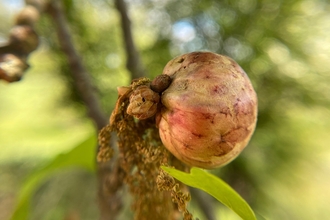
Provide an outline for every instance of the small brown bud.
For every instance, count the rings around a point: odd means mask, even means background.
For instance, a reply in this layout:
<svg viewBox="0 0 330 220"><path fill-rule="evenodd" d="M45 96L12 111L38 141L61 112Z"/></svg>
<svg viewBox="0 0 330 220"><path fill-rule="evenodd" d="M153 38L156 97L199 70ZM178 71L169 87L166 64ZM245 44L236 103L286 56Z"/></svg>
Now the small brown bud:
<svg viewBox="0 0 330 220"><path fill-rule="evenodd" d="M171 83L172 79L168 75L162 74L163 75L159 75L151 82L150 87L152 90L158 93L161 93L167 89Z"/></svg>
<svg viewBox="0 0 330 220"><path fill-rule="evenodd" d="M129 102L130 101L129 105L127 109L127 114L131 115L139 119L146 119L151 117L155 115L157 111L157 105L160 100L160 98L158 94L151 90L148 86L143 85L138 87L132 92Z"/></svg>
<svg viewBox="0 0 330 220"><path fill-rule="evenodd" d="M25 70L29 67L27 63L20 58L15 55L11 54L5 54L1 56L0 57L0 79L2 79L8 82L12 82L19 81L21 78Z"/></svg>
<svg viewBox="0 0 330 220"><path fill-rule="evenodd" d="M12 28L10 32L10 36L9 41L10 45L14 48L16 52L27 55L37 48L39 43L38 35L36 33L33 29L33 28L27 25L17 25Z"/></svg>
<svg viewBox="0 0 330 220"><path fill-rule="evenodd" d="M16 18L16 25L27 25L32 26L36 23L39 18L39 12L34 6L28 5L21 10L23 11L20 11Z"/></svg>
<svg viewBox="0 0 330 220"><path fill-rule="evenodd" d="M44 11L45 10L46 2L42 0L25 0L26 5L30 5L35 7L39 12L42 11Z"/></svg>

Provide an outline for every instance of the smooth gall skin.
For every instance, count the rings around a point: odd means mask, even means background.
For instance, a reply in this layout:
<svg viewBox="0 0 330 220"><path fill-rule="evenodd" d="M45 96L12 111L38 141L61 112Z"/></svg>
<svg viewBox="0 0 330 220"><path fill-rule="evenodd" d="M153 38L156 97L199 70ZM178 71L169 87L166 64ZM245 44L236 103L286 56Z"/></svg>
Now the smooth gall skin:
<svg viewBox="0 0 330 220"><path fill-rule="evenodd" d="M235 61L228 57L209 52L194 52L174 58L165 67L163 73L171 77L172 82L168 88L162 93L161 97L162 109L157 115L157 122L162 142L169 151L180 160L189 165L209 169L220 167L228 163L238 156L248 143L255 129L257 118L257 96L247 75Z"/></svg>

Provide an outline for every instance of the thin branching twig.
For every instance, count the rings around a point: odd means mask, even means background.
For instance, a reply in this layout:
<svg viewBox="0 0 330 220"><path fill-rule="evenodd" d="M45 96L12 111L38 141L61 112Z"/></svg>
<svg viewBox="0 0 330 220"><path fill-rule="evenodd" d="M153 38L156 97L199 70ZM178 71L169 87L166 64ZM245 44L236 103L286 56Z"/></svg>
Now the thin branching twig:
<svg viewBox="0 0 330 220"><path fill-rule="evenodd" d="M48 9L49 13L53 19L61 48L65 54L67 58L73 79L76 87L79 92L80 96L87 108L89 117L95 122L98 129L99 130L105 126L108 121L106 115L102 109L99 99L96 94L94 87L91 82L91 78L90 75L82 63L81 59L73 45L67 22L60 6L60 1L50 1Z"/></svg>
<svg viewBox="0 0 330 220"><path fill-rule="evenodd" d="M123 33L124 44L126 52L127 60L126 66L127 68L131 73L131 78L134 79L145 76L145 71L141 62L139 54L137 50L133 39L131 27L131 23L127 12L127 8L126 4L124 0L115 0L115 5L121 17L121 25Z"/></svg>
<svg viewBox="0 0 330 220"><path fill-rule="evenodd" d="M90 75L84 66L81 59L73 45L67 22L60 4L60 1L54 0L49 2L46 13L47 11L54 22L60 45L67 58L68 62L75 85L88 111L88 115L94 122L98 130L100 130L108 124L108 119L101 107L100 101L95 92L94 87L92 84ZM113 160L107 163L98 163L98 169L99 191L98 195L100 211L100 219L104 220L115 219L121 209L121 191L120 189L122 185L120 182L116 181L121 172L114 162L117 160Z"/></svg>

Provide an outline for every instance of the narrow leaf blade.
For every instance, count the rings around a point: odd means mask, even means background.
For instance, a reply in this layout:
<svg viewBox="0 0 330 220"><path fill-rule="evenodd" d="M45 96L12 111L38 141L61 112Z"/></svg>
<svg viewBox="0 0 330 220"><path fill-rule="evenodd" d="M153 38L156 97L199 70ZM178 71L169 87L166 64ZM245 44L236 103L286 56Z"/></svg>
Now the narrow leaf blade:
<svg viewBox="0 0 330 220"><path fill-rule="evenodd" d="M256 217L253 211L245 200L233 189L229 185L219 178L201 169L193 167L189 173L182 172L173 168L162 166L161 168L170 175L176 179L189 186L197 188L202 190L206 192L214 197L226 206L231 209L243 219L246 220L256 220Z"/></svg>

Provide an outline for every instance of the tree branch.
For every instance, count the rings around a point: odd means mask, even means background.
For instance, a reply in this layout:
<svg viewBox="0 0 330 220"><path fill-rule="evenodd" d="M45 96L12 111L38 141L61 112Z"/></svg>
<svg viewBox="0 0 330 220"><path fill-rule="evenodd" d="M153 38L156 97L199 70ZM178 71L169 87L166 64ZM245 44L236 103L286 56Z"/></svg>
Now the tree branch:
<svg viewBox="0 0 330 220"><path fill-rule="evenodd" d="M122 169L118 166L118 162L113 158L112 160L105 163L98 163L99 169L98 175L99 181L99 189L98 193L100 214L100 220L115 220L119 214L123 206L122 199L124 195L123 188L123 182L124 184L123 177L124 173Z"/></svg>
<svg viewBox="0 0 330 220"><path fill-rule="evenodd" d="M76 87L83 101L86 106L88 111L88 115L95 123L99 131L108 123L108 118L102 110L101 105L98 98L95 93L95 90L91 82L90 76L89 74L83 65L80 57L74 47L72 41L68 26L65 18L61 10L60 1L50 1L48 7L48 11L52 18L55 25L60 45L67 58L73 79Z"/></svg>
<svg viewBox="0 0 330 220"><path fill-rule="evenodd" d="M98 98L95 93L94 88L91 82L90 75L83 65L81 59L73 45L66 19L61 8L60 1L56 0L51 0L47 8L47 11L52 18L55 25L60 45L67 58L71 72L76 88L88 110L88 115L95 123L99 131L108 124L108 119L102 109ZM98 163L98 170L99 190L98 195L101 220L115 219L119 212L122 206L121 195L122 182L120 178L122 171L117 165L115 158L107 163Z"/></svg>
<svg viewBox="0 0 330 220"><path fill-rule="evenodd" d="M120 14L121 18L121 25L123 33L125 48L127 57L127 61L126 65L127 69L131 72L131 75L132 79L133 79L145 76L145 71L140 60L140 57L133 40L131 28L131 23L127 12L127 8L126 4L124 0L115 0L115 4L117 9Z"/></svg>

